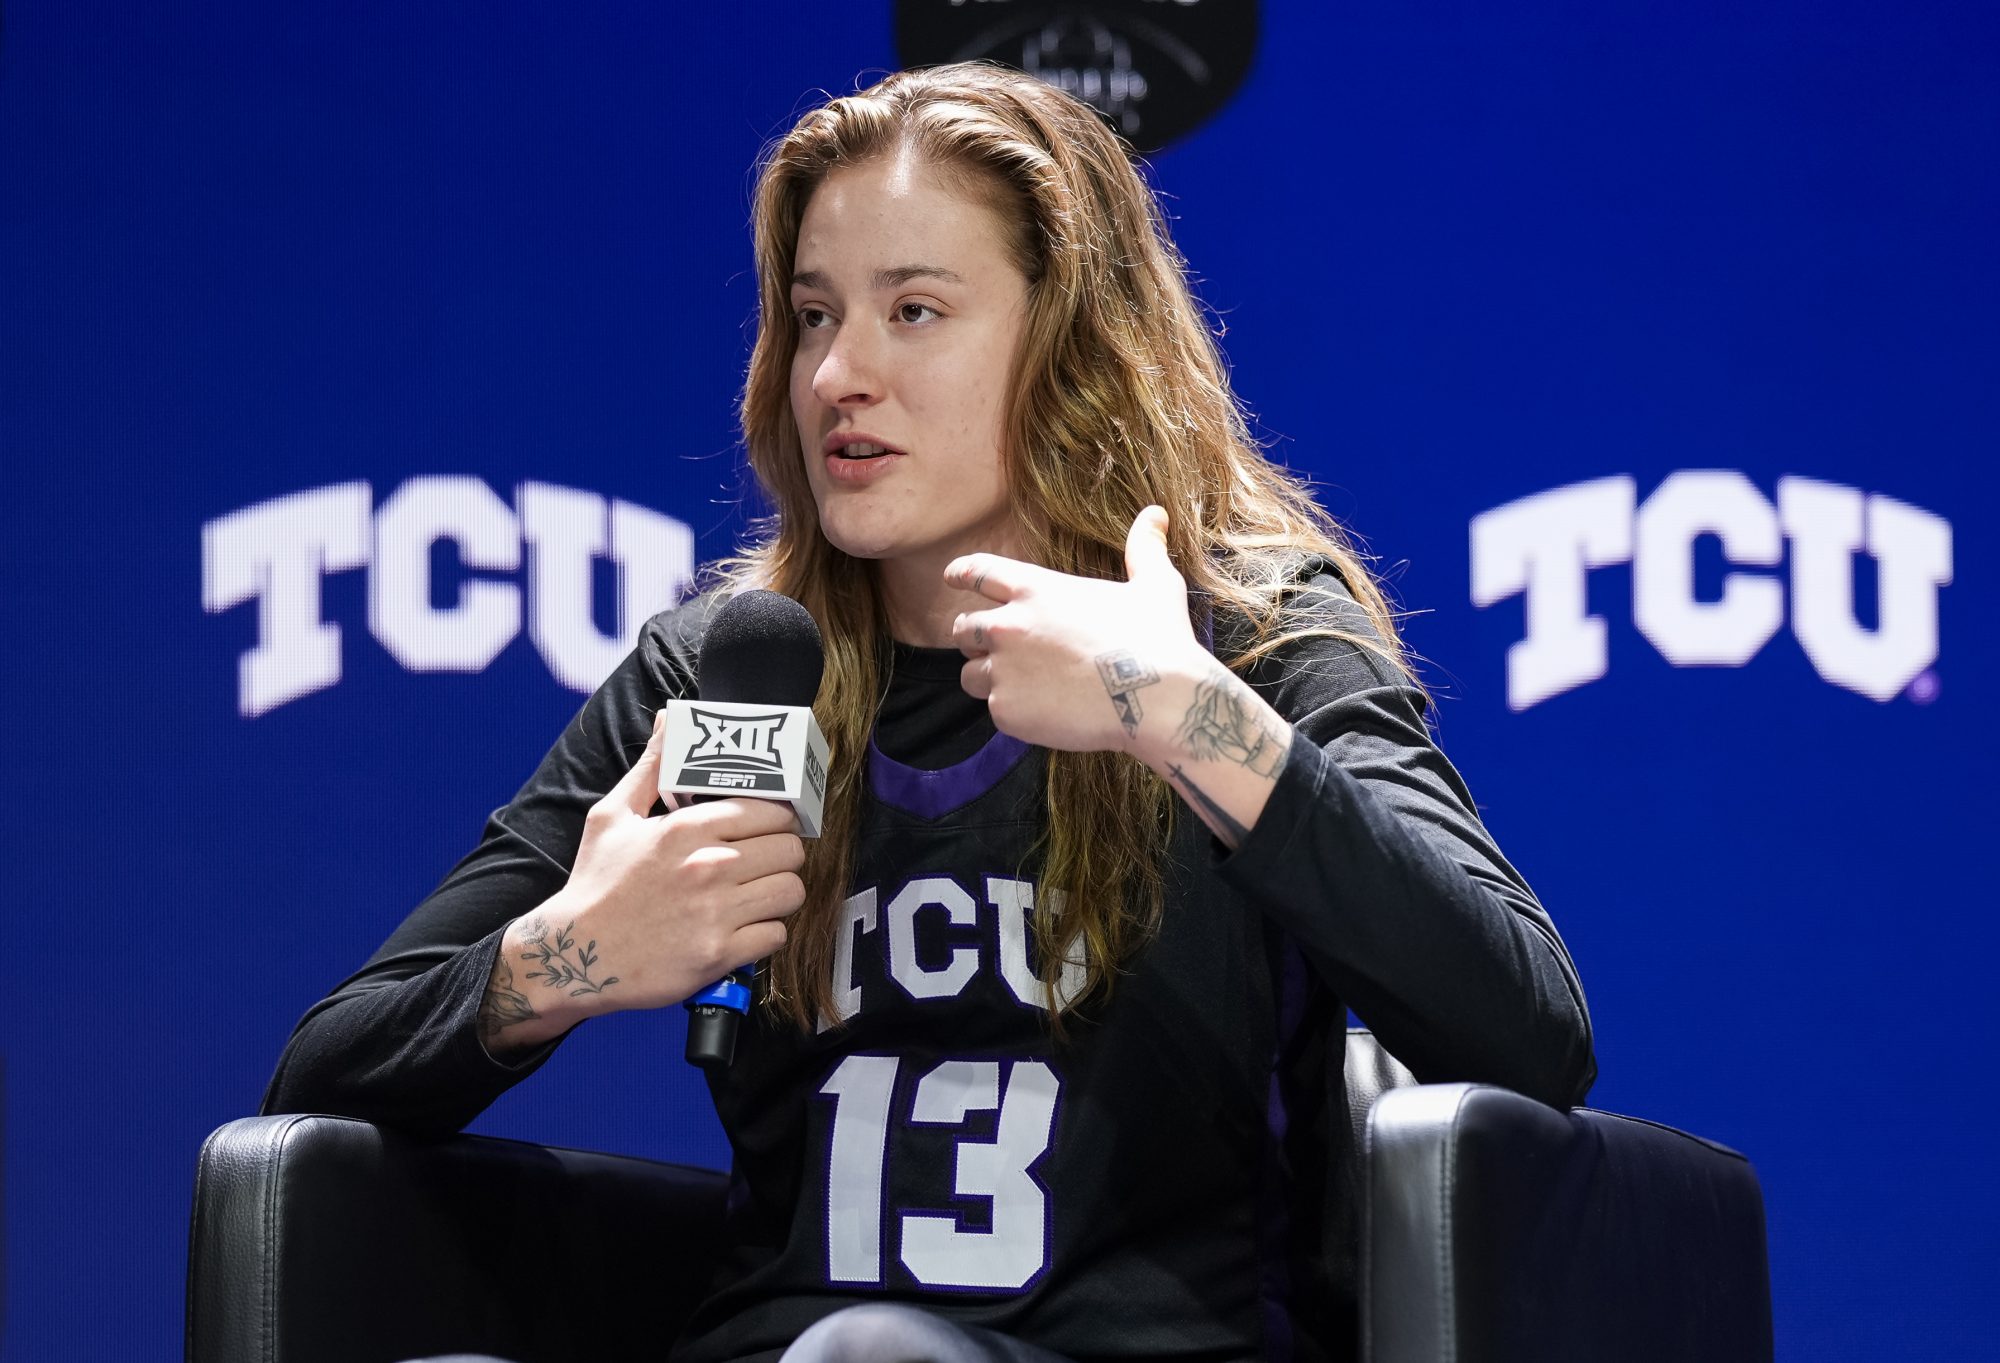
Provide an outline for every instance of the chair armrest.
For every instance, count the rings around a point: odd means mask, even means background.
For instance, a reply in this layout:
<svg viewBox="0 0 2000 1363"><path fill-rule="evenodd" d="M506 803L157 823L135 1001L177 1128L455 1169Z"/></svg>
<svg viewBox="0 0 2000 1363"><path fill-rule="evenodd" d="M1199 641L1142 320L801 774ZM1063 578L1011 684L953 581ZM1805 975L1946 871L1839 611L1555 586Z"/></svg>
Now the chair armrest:
<svg viewBox="0 0 2000 1363"><path fill-rule="evenodd" d="M1754 1171L1742 1156L1720 1145L1650 1122L1584 1109L1563 1113L1504 1089L1469 1083L1391 1090L1376 1103L1368 1126L1362 1297L1364 1359L1371 1363L1495 1363L1550 1359L1769 1363L1773 1350L1763 1204Z"/></svg>
<svg viewBox="0 0 2000 1363"><path fill-rule="evenodd" d="M375 1363L461 1352L494 1354L523 1363L566 1363L661 1355L703 1291L716 1262L712 1233L720 1224L726 1181L722 1174L650 1161L477 1137L425 1142L357 1120L319 1116L279 1116L236 1120L211 1134L199 1159L190 1237L186 1356L192 1363Z"/></svg>

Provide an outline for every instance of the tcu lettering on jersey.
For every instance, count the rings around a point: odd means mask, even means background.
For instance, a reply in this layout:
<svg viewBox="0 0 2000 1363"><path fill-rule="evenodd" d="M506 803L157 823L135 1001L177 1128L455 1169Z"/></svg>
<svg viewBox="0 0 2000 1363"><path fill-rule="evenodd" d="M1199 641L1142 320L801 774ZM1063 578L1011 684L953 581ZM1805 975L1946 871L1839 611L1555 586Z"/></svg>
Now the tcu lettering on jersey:
<svg viewBox="0 0 2000 1363"><path fill-rule="evenodd" d="M629 651L645 619L675 603L693 578L693 536L686 524L653 510L584 491L531 482L520 484L511 508L478 478L428 475L408 480L376 508L367 482L354 482L294 493L230 513L203 525L203 606L213 614L255 599L259 609L259 642L239 660L238 706L248 718L337 683L342 676L342 628L321 618L321 580L329 573L368 568L369 630L388 652L413 672L479 672L520 634L524 611L520 584L486 577L465 579L453 605L432 605L431 549L441 541L452 543L467 570L515 574L527 550L526 627L555 679L580 692L592 690ZM601 556L618 566L617 632L607 638L592 621L592 560Z"/></svg>
<svg viewBox="0 0 2000 1363"><path fill-rule="evenodd" d="M1790 540L1790 603L1793 634L1822 678L1881 702L1895 697L1938 657L1938 590L1952 580L1952 531L1945 519L1889 497L1801 477L1780 478L1775 508L1740 472L1686 469L1669 477L1640 505L1632 477L1610 477L1548 490L1482 513L1471 521L1471 599L1481 608L1525 592L1526 636L1507 651L1507 693L1510 707L1518 711L1603 676L1607 669L1607 622L1587 613L1585 584L1589 569L1631 562L1634 624L1666 659L1681 666L1740 666L1754 656L1785 621L1785 589L1774 575L1737 571L1727 574L1719 600L1701 602L1694 595L1693 548L1703 534L1717 537L1727 562L1741 569L1779 565ZM1853 598L1853 556L1864 550L1876 560L1880 623L1871 631L1857 621Z"/></svg>
<svg viewBox="0 0 2000 1363"><path fill-rule="evenodd" d="M928 923L931 931L980 925L982 916L978 899L952 876L919 876L905 883L883 909L878 888L870 886L845 899L836 936L833 982L837 1018L820 1017L817 1030L822 1033L860 1013L868 1003L855 976L856 950L872 949L886 956L886 976L911 1000L955 999L983 967L997 972L1015 999L1027 1007L1046 1008L1044 985L1030 964L1028 947L1037 890L1031 882L1000 876L984 876L984 901L990 913L990 934L975 946L954 933L952 944L935 943L943 949L919 951L919 938ZM1063 1003L1076 999L1086 980L1084 963L1069 959L1062 966L1057 986ZM943 960L944 964L926 968L921 959ZM1057 912L1061 912L1060 892L1051 892Z"/></svg>

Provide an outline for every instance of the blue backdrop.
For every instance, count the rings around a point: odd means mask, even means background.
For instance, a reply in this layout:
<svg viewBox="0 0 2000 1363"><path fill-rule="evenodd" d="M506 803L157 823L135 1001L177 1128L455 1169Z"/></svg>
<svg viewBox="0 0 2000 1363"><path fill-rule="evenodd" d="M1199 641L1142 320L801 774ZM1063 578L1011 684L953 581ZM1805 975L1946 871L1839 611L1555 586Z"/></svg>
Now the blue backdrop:
<svg viewBox="0 0 2000 1363"><path fill-rule="evenodd" d="M1822 1360L1971 1357L1984 1350L2000 1250L1987 1092L1996 932L1976 851L1991 836L1996 592L1984 533L2000 419L2000 21L1978 4L1273 4L1242 91L1152 165L1261 429L1382 556L1440 696L1441 740L1575 950L1599 1028L1599 1105L1672 1122L1748 1151L1765 1181L1780 1355ZM748 166L810 92L897 64L888 5L673 6L15 2L0 27L0 414L7 712L6 1360L160 1359L178 1352L190 1172L205 1132L251 1110L295 1016L367 955L523 779L639 612L742 529L731 409L751 335ZM724 1158L671 1013L594 1023L477 1129L680 1160Z"/></svg>

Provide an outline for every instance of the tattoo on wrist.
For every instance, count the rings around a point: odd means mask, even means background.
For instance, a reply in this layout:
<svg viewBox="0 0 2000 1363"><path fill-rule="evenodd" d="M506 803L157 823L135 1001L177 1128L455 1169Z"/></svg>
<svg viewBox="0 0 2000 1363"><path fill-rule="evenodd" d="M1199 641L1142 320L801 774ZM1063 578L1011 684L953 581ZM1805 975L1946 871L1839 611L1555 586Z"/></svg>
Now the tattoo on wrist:
<svg viewBox="0 0 2000 1363"><path fill-rule="evenodd" d="M1170 764L1168 769L1171 781L1179 789L1215 832L1227 842L1232 850L1240 848L1248 835L1248 829L1212 799L1177 765Z"/></svg>
<svg viewBox="0 0 2000 1363"><path fill-rule="evenodd" d="M477 1013L477 1032L483 1042L492 1043L507 1026L534 1019L539 1016L526 996L515 989L513 972L503 949L497 956L488 989Z"/></svg>
<svg viewBox="0 0 2000 1363"><path fill-rule="evenodd" d="M540 979L546 987L567 989L570 998L596 994L619 981L614 975L597 982L590 977L591 968L596 964L596 940L591 940L578 950L571 934L574 922L552 932L538 914L527 925L529 947L522 954L523 961L538 964L542 969L527 972L526 979Z"/></svg>
<svg viewBox="0 0 2000 1363"><path fill-rule="evenodd" d="M1244 682L1224 670L1197 684L1195 697L1187 711L1177 737L1192 757L1204 760L1226 760L1242 765L1262 776L1274 778L1286 755L1288 733L1283 726L1258 712L1254 694Z"/></svg>
<svg viewBox="0 0 2000 1363"><path fill-rule="evenodd" d="M1095 662L1101 678L1118 713L1121 724L1129 737L1135 737L1143 713L1136 691L1160 680L1158 672L1128 651L1119 650L1098 655Z"/></svg>

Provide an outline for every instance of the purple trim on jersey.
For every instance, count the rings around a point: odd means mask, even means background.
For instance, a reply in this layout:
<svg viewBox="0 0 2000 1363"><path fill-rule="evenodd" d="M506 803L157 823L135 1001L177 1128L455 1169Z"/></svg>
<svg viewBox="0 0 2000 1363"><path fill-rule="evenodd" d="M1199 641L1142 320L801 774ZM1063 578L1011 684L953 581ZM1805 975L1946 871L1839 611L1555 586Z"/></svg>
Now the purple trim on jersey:
<svg viewBox="0 0 2000 1363"><path fill-rule="evenodd" d="M867 775L875 796L884 803L921 818L936 819L952 813L992 790L1009 771L1027 755L1030 744L997 731L977 752L955 765L937 770L925 770L909 766L886 756L870 737Z"/></svg>
<svg viewBox="0 0 2000 1363"><path fill-rule="evenodd" d="M1295 1351L1294 1328L1291 1311L1293 1287L1289 1250L1291 1224L1286 1152L1290 1121L1289 1103L1283 1080L1283 1066L1303 1023L1308 982L1304 959L1291 939L1280 937L1281 953L1277 983L1277 1028L1267 1098L1267 1140L1260 1192L1260 1288L1265 1324L1264 1357L1274 1363L1290 1363Z"/></svg>

